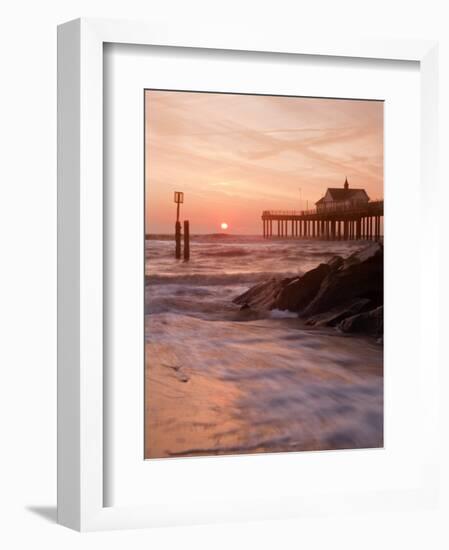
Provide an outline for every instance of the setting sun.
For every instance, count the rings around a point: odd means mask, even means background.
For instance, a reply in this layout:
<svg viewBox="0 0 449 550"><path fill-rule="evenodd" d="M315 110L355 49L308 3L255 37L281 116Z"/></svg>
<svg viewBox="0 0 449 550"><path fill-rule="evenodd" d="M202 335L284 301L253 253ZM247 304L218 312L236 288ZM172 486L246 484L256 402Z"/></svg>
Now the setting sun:
<svg viewBox="0 0 449 550"><path fill-rule="evenodd" d="M228 224L226 222L222 222L224 223L221 223L221 229L223 230L227 230L228 228Z"/></svg>

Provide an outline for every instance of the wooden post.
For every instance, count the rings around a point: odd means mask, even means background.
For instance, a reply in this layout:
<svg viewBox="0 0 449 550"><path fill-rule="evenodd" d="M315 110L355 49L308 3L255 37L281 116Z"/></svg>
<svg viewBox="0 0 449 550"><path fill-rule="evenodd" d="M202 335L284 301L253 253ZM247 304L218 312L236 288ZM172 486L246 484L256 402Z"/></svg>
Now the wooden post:
<svg viewBox="0 0 449 550"><path fill-rule="evenodd" d="M181 225L179 220L180 210L180 204L184 202L184 193L175 191L174 194L174 201L177 206L176 216L175 231L175 258L180 260L181 256Z"/></svg>
<svg viewBox="0 0 449 550"><path fill-rule="evenodd" d="M175 224L175 258L180 260L181 256L181 224L178 220Z"/></svg>
<svg viewBox="0 0 449 550"><path fill-rule="evenodd" d="M184 261L189 261L190 257L190 244L189 225L189 221L185 219L184 224Z"/></svg>

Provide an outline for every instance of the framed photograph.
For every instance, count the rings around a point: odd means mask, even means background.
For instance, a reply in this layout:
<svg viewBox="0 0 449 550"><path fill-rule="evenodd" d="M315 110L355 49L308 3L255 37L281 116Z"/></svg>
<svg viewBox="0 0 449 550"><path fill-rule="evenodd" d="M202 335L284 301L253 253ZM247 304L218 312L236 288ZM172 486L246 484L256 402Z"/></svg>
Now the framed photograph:
<svg viewBox="0 0 449 550"><path fill-rule="evenodd" d="M423 319L438 319L436 173L437 127L436 82L439 66L435 43L415 41L319 41L308 38L250 36L242 32L231 39L219 28L198 37L184 28L163 29L153 24L78 19L58 29L58 274L58 517L61 524L80 530L88 530L279 518L358 510L417 509L436 505L438 493L438 326Z"/></svg>
<svg viewBox="0 0 449 550"><path fill-rule="evenodd" d="M383 101L159 90L145 90L145 459L160 458L383 447ZM181 185L184 192L173 191Z"/></svg>

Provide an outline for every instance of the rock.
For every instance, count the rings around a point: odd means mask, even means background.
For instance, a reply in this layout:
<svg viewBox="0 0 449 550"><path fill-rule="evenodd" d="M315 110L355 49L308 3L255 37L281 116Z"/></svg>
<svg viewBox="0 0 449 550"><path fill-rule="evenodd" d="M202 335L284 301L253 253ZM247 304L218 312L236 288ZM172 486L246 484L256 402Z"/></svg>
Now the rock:
<svg viewBox="0 0 449 550"><path fill-rule="evenodd" d="M379 243L375 243L351 255L336 271L332 270L322 283L318 292L314 298L301 312L302 317L310 317L327 311L356 299L369 299L375 307L383 304L383 246Z"/></svg>
<svg viewBox="0 0 449 550"><path fill-rule="evenodd" d="M338 327L342 332L349 333L360 333L369 334L378 338L382 337L383 331L383 306L380 306L370 311L354 315L343 320L339 323Z"/></svg>
<svg viewBox="0 0 449 550"><path fill-rule="evenodd" d="M255 311L277 309L295 312L308 324L320 326L324 325L337 326L344 332L364 332L381 336L383 328L383 244L373 243L344 259L338 256L298 277L282 278L273 278L256 285L234 299L234 303L240 305L242 310L250 310Z"/></svg>
<svg viewBox="0 0 449 550"><path fill-rule="evenodd" d="M329 264L320 264L317 268L310 270L301 277L291 281L280 289L275 304L273 304L276 309L294 311L299 311L307 305L315 296L319 290L321 284L324 279L331 271Z"/></svg>
<svg viewBox="0 0 449 550"><path fill-rule="evenodd" d="M273 309L281 289L294 279L288 278L285 279L273 278L258 284L257 284L241 295L233 299L233 303L243 306L241 309L245 309L249 307L260 310Z"/></svg>
<svg viewBox="0 0 449 550"><path fill-rule="evenodd" d="M181 366L177 365L173 365L163 364L162 365L173 370L175 376L180 382L187 383L190 379L190 377L182 370Z"/></svg>
<svg viewBox="0 0 449 550"><path fill-rule="evenodd" d="M322 282L329 273L339 267L343 264L343 259L339 257L335 257L325 264L321 264L317 267L298 277L288 278L273 278L258 284L233 300L233 304L242 305L241 310L249 307L260 310L273 309L277 309L293 311L299 311L312 300L320 288Z"/></svg>
<svg viewBox="0 0 449 550"><path fill-rule="evenodd" d="M334 256L334 257L330 259L327 263L328 266L333 270L338 270L344 263L344 261L342 257L338 256Z"/></svg>
<svg viewBox="0 0 449 550"><path fill-rule="evenodd" d="M342 320L355 315L366 310L370 309L371 303L370 299L356 299L337 307L333 308L326 312L311 317L307 319L306 324L316 326L335 326Z"/></svg>

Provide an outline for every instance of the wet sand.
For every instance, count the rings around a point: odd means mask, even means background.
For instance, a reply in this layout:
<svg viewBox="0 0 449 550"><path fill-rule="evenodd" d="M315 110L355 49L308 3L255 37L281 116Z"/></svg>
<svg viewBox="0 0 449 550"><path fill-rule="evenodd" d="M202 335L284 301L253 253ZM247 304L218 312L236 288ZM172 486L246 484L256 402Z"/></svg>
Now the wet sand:
<svg viewBox="0 0 449 550"><path fill-rule="evenodd" d="M145 417L145 457L150 458L270 452L383 447L383 348L370 339L343 336L333 329L307 328L296 318L245 320L206 320L186 315L162 313L146 316Z"/></svg>

